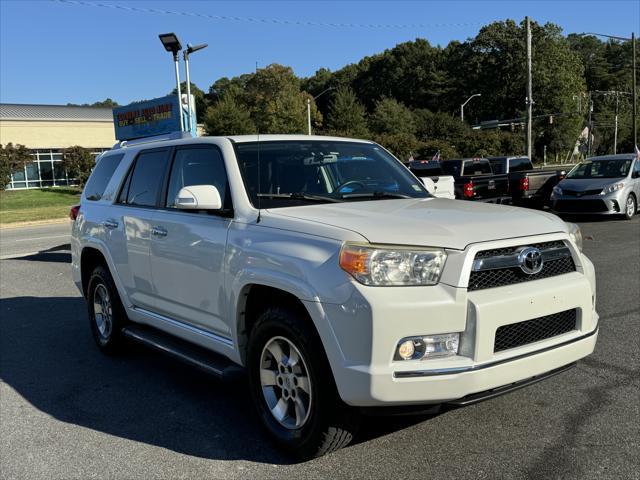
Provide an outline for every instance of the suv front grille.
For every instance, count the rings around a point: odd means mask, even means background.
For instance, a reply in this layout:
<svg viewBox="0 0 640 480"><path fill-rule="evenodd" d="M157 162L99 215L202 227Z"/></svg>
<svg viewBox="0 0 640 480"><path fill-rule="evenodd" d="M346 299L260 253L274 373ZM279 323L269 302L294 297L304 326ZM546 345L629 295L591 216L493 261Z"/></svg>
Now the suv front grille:
<svg viewBox="0 0 640 480"><path fill-rule="evenodd" d="M528 245L539 249L541 252L562 250L565 256L544 261L542 270L535 274L525 274L519 266L512 266L504 268L472 270L469 280L468 290L472 291L498 287L551 277L575 271L576 267L568 249L562 241L556 241ZM475 261L515 255L519 249L527 246L518 246L481 251L476 254Z"/></svg>
<svg viewBox="0 0 640 480"><path fill-rule="evenodd" d="M497 329L495 337L494 348L494 352L498 352L525 345L538 341L551 338L571 331L576 329L577 313L576 309L572 309L561 312L525 321L502 326Z"/></svg>

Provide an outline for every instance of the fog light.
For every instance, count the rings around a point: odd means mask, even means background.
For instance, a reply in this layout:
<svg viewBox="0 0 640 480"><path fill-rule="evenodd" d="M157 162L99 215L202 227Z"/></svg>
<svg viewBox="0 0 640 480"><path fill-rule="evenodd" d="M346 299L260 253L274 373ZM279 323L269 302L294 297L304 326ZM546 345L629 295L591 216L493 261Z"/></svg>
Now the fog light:
<svg viewBox="0 0 640 480"><path fill-rule="evenodd" d="M413 360L454 355L458 354L460 333L448 333L444 334L404 338L399 341L397 345L394 360Z"/></svg>
<svg viewBox="0 0 640 480"><path fill-rule="evenodd" d="M399 345L398 350L398 354L402 359L407 360L412 358L415 352L414 340L406 340Z"/></svg>

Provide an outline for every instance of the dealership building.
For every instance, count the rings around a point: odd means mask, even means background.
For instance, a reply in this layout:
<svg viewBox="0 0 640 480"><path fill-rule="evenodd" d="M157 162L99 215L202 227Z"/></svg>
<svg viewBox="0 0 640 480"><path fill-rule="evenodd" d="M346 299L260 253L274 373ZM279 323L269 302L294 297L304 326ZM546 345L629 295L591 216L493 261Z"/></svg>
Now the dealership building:
<svg viewBox="0 0 640 480"><path fill-rule="evenodd" d="M75 179L69 177L62 164L62 151L66 148L77 145L85 148L96 154L111 148L116 142L111 108L102 108L71 106L14 104L0 104L0 144L5 145L9 143L25 145L31 152L34 161L26 165L23 171L14 172L7 189L18 189L73 185Z"/></svg>

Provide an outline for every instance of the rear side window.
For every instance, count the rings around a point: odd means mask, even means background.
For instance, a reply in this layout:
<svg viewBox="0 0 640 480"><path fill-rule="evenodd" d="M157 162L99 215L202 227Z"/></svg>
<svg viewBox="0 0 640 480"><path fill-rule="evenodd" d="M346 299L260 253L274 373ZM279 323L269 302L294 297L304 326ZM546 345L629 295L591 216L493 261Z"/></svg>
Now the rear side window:
<svg viewBox="0 0 640 480"><path fill-rule="evenodd" d="M441 166L442 170L446 175L450 175L455 177L460 176L460 162L458 161L446 161L441 163Z"/></svg>
<svg viewBox="0 0 640 480"><path fill-rule="evenodd" d="M491 166L488 160L469 160L464 162L464 168L463 175L477 175L492 174Z"/></svg>
<svg viewBox="0 0 640 480"><path fill-rule="evenodd" d="M176 151L170 175L166 201L166 207L175 208L175 200L181 188L193 185L214 185L219 192L225 208L230 208L229 202L230 198L227 177L222 156L216 147L199 148L184 148Z"/></svg>
<svg viewBox="0 0 640 480"><path fill-rule="evenodd" d="M139 206L156 206L159 194L161 190L169 156L169 150L168 149L143 152L139 154L120 194L118 201L125 204Z"/></svg>
<svg viewBox="0 0 640 480"><path fill-rule="evenodd" d="M124 154L113 155L103 156L97 163L85 187L84 193L87 200L96 201L100 200L114 172L124 156Z"/></svg>
<svg viewBox="0 0 640 480"><path fill-rule="evenodd" d="M490 160L490 162L493 173L498 174L504 174L505 172L505 160ZM512 166L512 170L513 172L513 168Z"/></svg>
<svg viewBox="0 0 640 480"><path fill-rule="evenodd" d="M526 156L521 158L515 158L509 160L510 164L510 171L513 172L533 170L533 166L530 160Z"/></svg>

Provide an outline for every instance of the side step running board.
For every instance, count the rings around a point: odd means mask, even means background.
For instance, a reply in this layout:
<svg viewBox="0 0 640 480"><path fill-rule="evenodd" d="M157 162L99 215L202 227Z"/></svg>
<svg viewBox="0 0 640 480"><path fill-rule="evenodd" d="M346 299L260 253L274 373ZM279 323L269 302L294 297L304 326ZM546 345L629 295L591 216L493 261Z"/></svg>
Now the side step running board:
<svg viewBox="0 0 640 480"><path fill-rule="evenodd" d="M183 340L172 336L154 328L142 325L132 324L122 330L123 335L129 339L162 352L218 378L225 381L236 379L243 375L245 370L225 357Z"/></svg>

